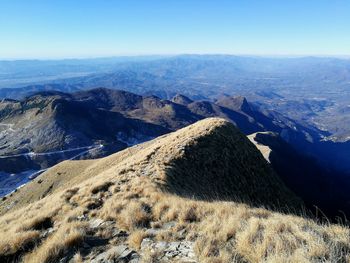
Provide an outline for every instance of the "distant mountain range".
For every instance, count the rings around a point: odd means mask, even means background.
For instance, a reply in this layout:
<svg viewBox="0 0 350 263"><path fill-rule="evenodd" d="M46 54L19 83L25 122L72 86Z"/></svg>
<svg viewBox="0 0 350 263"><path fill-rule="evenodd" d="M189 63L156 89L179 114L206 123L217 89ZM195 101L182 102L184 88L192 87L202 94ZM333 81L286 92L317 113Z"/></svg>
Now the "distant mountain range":
<svg viewBox="0 0 350 263"><path fill-rule="evenodd" d="M253 109L244 97L238 97L222 96L214 102L206 101L194 101L182 95L177 95L171 100L164 100L154 96L141 96L129 92L101 88L69 94L53 91L41 92L19 101L6 99L0 103L0 152L1 156L0 161L5 172L21 172L25 167L32 169L45 168L58 158L69 158L72 156L64 156L69 150L76 155L75 149L103 144L103 147L94 156L104 155L126 147L183 127L207 117L222 117L237 125L244 133L249 134L260 131L273 131L279 133L287 140L297 140L306 141L316 132L303 127L275 113L261 112ZM45 157L44 153L57 152L58 154L49 154ZM294 130L298 126L298 133ZM33 153L43 153L42 155Z"/></svg>
<svg viewBox="0 0 350 263"><path fill-rule="evenodd" d="M325 131L324 140L330 140L336 142L344 142L350 140L350 130L349 126L350 114L348 102L350 98L350 60L346 58L308 57L281 58L256 57L221 55L181 55L177 56L121 57L112 58L64 60L52 61L0 61L0 98L21 99L36 92L53 89L58 91L67 92L102 87L125 90L143 95L155 95L164 99L170 99L178 93L196 100L201 99L212 100L223 94L246 96L250 102L260 104L261 107L276 111L307 126L316 128Z"/></svg>

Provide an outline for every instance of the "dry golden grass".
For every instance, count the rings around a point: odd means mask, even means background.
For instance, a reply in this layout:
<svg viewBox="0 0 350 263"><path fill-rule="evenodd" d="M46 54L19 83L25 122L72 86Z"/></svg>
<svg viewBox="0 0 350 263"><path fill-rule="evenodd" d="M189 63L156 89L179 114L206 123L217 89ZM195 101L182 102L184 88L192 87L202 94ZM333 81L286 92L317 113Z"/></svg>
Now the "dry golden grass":
<svg viewBox="0 0 350 263"><path fill-rule="evenodd" d="M147 211L148 204L147 206L147 204L134 201L131 201L120 213L116 219L120 227L125 229L127 230L131 230L139 228L148 227L151 220L151 215L149 211Z"/></svg>
<svg viewBox="0 0 350 263"><path fill-rule="evenodd" d="M144 230L136 230L129 235L128 240L128 245L132 248L138 250L140 249L142 240L148 236L145 232Z"/></svg>
<svg viewBox="0 0 350 263"><path fill-rule="evenodd" d="M17 232L26 231L33 229L34 230L38 230L50 228L52 226L51 217L47 216L37 216L37 217L25 221L17 230Z"/></svg>
<svg viewBox="0 0 350 263"><path fill-rule="evenodd" d="M74 256L73 259L73 263L83 263L83 259L80 253L81 252L77 252Z"/></svg>
<svg viewBox="0 0 350 263"><path fill-rule="evenodd" d="M140 194L139 200L145 201L144 196L147 196L147 203L152 212L151 225L162 226L168 222L176 222L172 229L159 232L156 236L156 240L169 242L183 239L177 234L180 230L185 230L186 239L195 241L195 248L200 262L282 262L305 262L337 262L341 259L345 262L350 254L350 232L348 228L339 225L323 224L318 224L312 220L293 215L289 215L276 212L271 212L261 208L254 208L234 202L217 202L195 201L163 193L161 199L155 189L154 196L147 191ZM123 211L132 207L130 216L142 212L142 206L133 200L123 199L121 194L117 201L113 199L108 200L100 211L100 215L105 215L107 211L119 210ZM137 245L142 242L142 231L132 227L128 229L137 236Z"/></svg>
<svg viewBox="0 0 350 263"><path fill-rule="evenodd" d="M29 263L46 262L54 262L63 254L68 252L67 250L75 247L79 245L83 241L85 233L85 226L81 223L71 223L63 226L55 233L42 243L43 244L31 253L25 256L24 261Z"/></svg>
<svg viewBox="0 0 350 263"><path fill-rule="evenodd" d="M204 136L215 130L215 126L225 125L224 121L213 121L209 120L145 144L140 145L116 154L93 162L69 162L70 169L74 169L74 165L79 167L79 178L84 178L84 171L88 178L70 188L58 189L46 197L21 208L16 209L0 217L0 259L8 260L23 254L24 262L53 262L69 252L74 255L86 235L98 235L112 239L105 229L95 232L89 230L89 221L98 218L111 221L119 229L128 230L129 236L125 242L131 247L139 250L147 228L162 229L153 239L168 242L186 240L194 242L194 249L199 262L349 262L350 250L350 229L344 226L318 223L310 219L246 204L235 200L229 201L211 200L199 200L177 195L175 190L168 188L168 176L178 176L169 166L174 158L179 161L184 152L178 145L192 144L195 136ZM143 262L156 262L162 251L142 251ZM73 258L78 262L84 261L83 255L77 255ZM186 177L182 177L178 183L187 181ZM45 236L48 226L53 230ZM78 221L83 216L86 221ZM55 166L55 173L60 170ZM109 240L113 243L119 240ZM51 175L49 170L46 175Z"/></svg>
<svg viewBox="0 0 350 263"><path fill-rule="evenodd" d="M26 232L12 233L11 236L5 235L1 235L0 244L0 254L4 256L16 254L19 251L23 250L23 251L27 250L28 247L34 247L40 239L40 232L38 231L24 231Z"/></svg>

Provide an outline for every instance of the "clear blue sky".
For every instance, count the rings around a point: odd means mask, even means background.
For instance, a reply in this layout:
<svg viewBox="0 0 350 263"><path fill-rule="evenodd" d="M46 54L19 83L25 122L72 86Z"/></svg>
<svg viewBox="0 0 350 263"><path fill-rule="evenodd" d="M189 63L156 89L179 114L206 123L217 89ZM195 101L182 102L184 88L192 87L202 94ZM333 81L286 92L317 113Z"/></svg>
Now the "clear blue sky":
<svg viewBox="0 0 350 263"><path fill-rule="evenodd" d="M122 55L153 54L208 53L247 54L268 55L350 55L350 0L344 0L230 0L167 0L55 0L0 0L0 58L42 58L87 57Z"/></svg>

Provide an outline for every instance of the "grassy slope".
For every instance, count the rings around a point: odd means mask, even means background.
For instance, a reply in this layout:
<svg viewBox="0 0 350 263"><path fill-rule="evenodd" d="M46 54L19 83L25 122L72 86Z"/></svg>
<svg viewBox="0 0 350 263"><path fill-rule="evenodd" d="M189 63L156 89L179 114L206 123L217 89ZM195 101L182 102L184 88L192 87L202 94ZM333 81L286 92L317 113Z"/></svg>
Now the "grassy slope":
<svg viewBox="0 0 350 263"><path fill-rule="evenodd" d="M147 236L146 229L160 227L169 222L176 223L172 229L163 231L151 237L155 240L173 241L185 239L195 242L195 252L200 262L299 262L344 261L349 259L350 232L348 228L335 225L318 224L314 221L290 214L276 212L255 206L269 205L279 199L278 203L286 203L291 207L298 208L301 202L287 189L281 184L257 150L231 124L219 119L207 119L173 133L102 159L91 161L65 162L51 169L36 179L56 181L57 173L64 174L70 180L56 187L52 187L51 194L22 208L15 207L0 218L0 260L12 260L24 253L26 262L49 262L73 251L79 251L84 238L88 236L102 237L108 240L107 247L122 242L139 251L142 239ZM130 236L125 240L121 240L111 235L110 229L92 230L88 223L97 218L110 221L115 226L126 231ZM228 194L227 188L220 194L221 180L232 186L232 192ZM254 203L255 207L236 201L245 199ZM20 191L30 191L31 186L39 183L35 181ZM229 157L227 151L241 151L233 157ZM47 236L44 229L52 227L53 231ZM257 194L256 200L252 200L251 188ZM212 161L222 156L222 160L214 165ZM158 256L152 253L143 257L152 258ZM208 191L212 187L216 190L214 195ZM42 193L38 193L30 202L36 200Z"/></svg>

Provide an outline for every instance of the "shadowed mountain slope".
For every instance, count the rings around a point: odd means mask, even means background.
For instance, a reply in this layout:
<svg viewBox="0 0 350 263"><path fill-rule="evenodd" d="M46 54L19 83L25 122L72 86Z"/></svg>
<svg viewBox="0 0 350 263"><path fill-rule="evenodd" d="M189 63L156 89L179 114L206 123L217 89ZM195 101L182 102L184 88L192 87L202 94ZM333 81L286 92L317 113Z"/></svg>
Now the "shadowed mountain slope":
<svg viewBox="0 0 350 263"><path fill-rule="evenodd" d="M294 148L279 137L276 133L268 132L260 132L247 136L256 146L263 155L271 164L273 168L288 187L300 196L310 208L311 210L315 211L315 206L323 212L327 214L330 218L343 217L343 213L349 213L350 209L348 202L344 202L347 198L347 193L350 186L349 181L344 177L331 170L322 168L315 159L298 153Z"/></svg>
<svg viewBox="0 0 350 263"><path fill-rule="evenodd" d="M173 158L166 167L167 180L167 186L170 191L182 196L208 200L214 199L225 200L235 200L257 205L262 205L267 207L276 206L282 207L286 206L290 208L295 206L298 202L293 193L286 188L253 145L249 141L240 131L231 124L222 120L209 118L195 124L183 130L179 130L178 137L190 138L190 140L183 142L173 141L173 147L179 149L176 158ZM174 153L169 153L168 156L174 156Z"/></svg>

